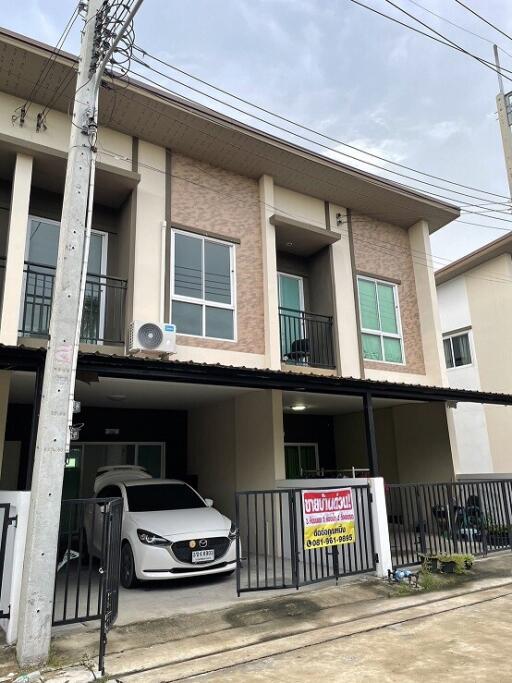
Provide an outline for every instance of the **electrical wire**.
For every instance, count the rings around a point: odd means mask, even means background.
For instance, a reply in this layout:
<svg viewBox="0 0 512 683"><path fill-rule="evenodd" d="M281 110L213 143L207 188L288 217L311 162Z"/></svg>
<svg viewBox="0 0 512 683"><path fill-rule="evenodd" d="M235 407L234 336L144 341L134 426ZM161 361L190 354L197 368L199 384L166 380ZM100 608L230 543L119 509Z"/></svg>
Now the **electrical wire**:
<svg viewBox="0 0 512 683"><path fill-rule="evenodd" d="M493 63L480 57L453 43L453 41L446 41L436 37L404 22L390 15L380 11L358 0L347 0L349 1L395 23L396 23L412 31L466 55L482 63L495 72L495 73L512 82L512 79L507 76L503 72L512 73L512 70L501 67L498 70Z"/></svg>
<svg viewBox="0 0 512 683"><path fill-rule="evenodd" d="M457 3L469 12L477 17L482 21L491 27L502 35L512 41L512 36L511 36L502 30L482 16L475 11L460 0L455 0Z"/></svg>
<svg viewBox="0 0 512 683"><path fill-rule="evenodd" d="M157 87L161 90L161 96L158 92L153 92L154 95L163 99L168 103L168 99L164 97L166 91L167 92L179 97L179 93L176 93L169 89L161 85L162 84L142 74L135 72L132 68L131 73ZM423 198L430 198L441 199L442 201L449 200L447 201L457 202L457 198L450 197L429 191L429 194L423 194ZM496 213L509 213L499 209L490 209L487 207L480 205L470 205L472 206ZM408 191L417 192L420 190L401 184L396 184L396 189L402 189ZM374 183L383 181L374 176L374 179L367 178L368 181ZM159 111L158 112L160 115L165 116L177 122L178 121ZM263 155L259 154L258 155L267 160L269 159ZM332 183L328 183L334 187L338 187ZM506 219L495 217L499 220L506 220ZM484 215L477 212L473 212L479 215ZM233 143L226 143L235 146ZM468 209L467 212L472 213ZM279 164L285 166L285 164ZM512 222L511 220L506 222ZM223 126L222 122L220 122Z"/></svg>
<svg viewBox="0 0 512 683"><path fill-rule="evenodd" d="M370 240L353 233L352 240L379 249L381 253L391 256L395 258L400 255L405 256L410 255L413 263L435 270L430 260L439 262L443 265L448 265L454 262L449 259L409 247L402 247L396 243L374 238ZM181 175L138 161L138 166L190 184L230 199L240 199L237 194L219 190L209 185L204 184ZM257 203L280 214L296 220L306 221L311 224L310 217L288 211L259 199ZM494 277L472 276L471 278L499 284L512 284L512 278L503 277L498 273ZM132 163L132 158L107 149L100 144L101 153L116 159ZM352 217L351 224L361 224L369 227L375 219L368 217L362 218ZM200 172L213 178L218 182L218 176L208 173L204 168L199 168ZM348 237L348 228L342 227L340 232ZM316 227L326 227L321 224Z"/></svg>
<svg viewBox="0 0 512 683"><path fill-rule="evenodd" d="M424 11L449 24L468 34L478 38L483 41L487 42L489 44L494 45L496 42L468 29L455 22L450 20L443 16L426 7L415 0L408 0L408 1ZM503 53L512 58L512 54L499 45L499 48Z"/></svg>
<svg viewBox="0 0 512 683"><path fill-rule="evenodd" d="M55 46L46 61L35 83L23 105L17 107L12 117L13 123L20 119L20 125L23 125L26 115L42 84L50 74L54 67L55 61L71 30L75 22L79 15L80 9L80 2L75 8L62 33ZM15 113L19 111L19 116Z"/></svg>
<svg viewBox="0 0 512 683"><path fill-rule="evenodd" d="M511 71L506 69L502 69L494 65L474 54L468 51L437 30L431 27L431 26L403 8L391 0L383 0L388 4L415 21L455 47L461 50L465 54L480 63L484 66L512 82L512 79L504 75L501 71Z"/></svg>
<svg viewBox="0 0 512 683"><path fill-rule="evenodd" d="M384 162L436 180L484 194L501 198L510 201L507 196L466 185L432 174L414 168L368 151L339 139L328 135L274 112L215 85L169 63L134 44L134 49L151 59L211 88L228 96L285 122L314 134L322 138ZM166 74L161 74L166 78L192 90L194 90L191 86ZM252 113L238 109L241 112L254 118L258 118ZM200 93L211 99L216 99L205 92L194 89ZM349 157L368 165L372 164L356 157ZM221 100L215 100L234 109L233 105ZM427 184L419 179L404 176L420 183ZM345 154L339 150L328 147L329 150ZM262 119L257 119L275 127L272 123ZM388 169L384 169L380 166L375 166L381 170L392 172ZM435 185L439 189L448 189ZM475 199L475 195L466 195ZM142 62L134 57L134 61ZM282 128L294 135L295 133ZM143 65L148 68L148 64Z"/></svg>

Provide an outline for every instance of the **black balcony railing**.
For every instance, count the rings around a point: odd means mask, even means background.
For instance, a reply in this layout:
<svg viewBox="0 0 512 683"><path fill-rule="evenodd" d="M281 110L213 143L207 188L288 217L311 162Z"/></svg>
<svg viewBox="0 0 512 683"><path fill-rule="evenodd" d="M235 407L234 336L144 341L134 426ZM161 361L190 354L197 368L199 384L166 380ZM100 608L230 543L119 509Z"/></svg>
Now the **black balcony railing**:
<svg viewBox="0 0 512 683"><path fill-rule="evenodd" d="M308 312L279 307L281 350L281 358L283 362L292 364L331 369L335 367L333 340L333 317Z"/></svg>
<svg viewBox="0 0 512 683"><path fill-rule="evenodd" d="M124 339L126 280L99 274L87 274L84 297L81 333L81 342L93 344L122 344ZM24 293L20 335L26 337L44 337L48 336L56 268L26 261L24 269Z"/></svg>

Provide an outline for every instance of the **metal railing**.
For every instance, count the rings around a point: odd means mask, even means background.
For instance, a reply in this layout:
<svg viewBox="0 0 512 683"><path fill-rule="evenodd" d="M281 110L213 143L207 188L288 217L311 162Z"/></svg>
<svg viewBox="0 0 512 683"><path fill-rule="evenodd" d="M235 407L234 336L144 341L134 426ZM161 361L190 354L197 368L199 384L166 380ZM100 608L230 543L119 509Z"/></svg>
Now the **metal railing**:
<svg viewBox="0 0 512 683"><path fill-rule="evenodd" d="M360 468L354 467L341 469L337 468L331 469L321 467L317 469L305 469L301 468L301 478L366 478L370 476L370 472L369 468Z"/></svg>
<svg viewBox="0 0 512 683"><path fill-rule="evenodd" d="M236 492L236 523L240 541L237 545L237 593L286 588L294 588L344 576L373 571L375 567L370 491L368 485L351 485L355 515L355 543L323 548L306 549L304 543L304 518L302 504L302 489L289 489Z"/></svg>
<svg viewBox="0 0 512 683"><path fill-rule="evenodd" d="M460 553L485 556L489 553L512 548L512 480L483 480L468 482L386 485L386 500L391 549L394 566L405 566L420 563L423 555L430 555Z"/></svg>
<svg viewBox="0 0 512 683"><path fill-rule="evenodd" d="M281 348L281 360L286 363L331 369L335 369L335 362L333 342L333 317L303 311L280 307L279 312Z"/></svg>
<svg viewBox="0 0 512 683"><path fill-rule="evenodd" d="M125 302L127 284L126 280L105 275L89 273L86 279L82 318L81 342L93 344L122 344L124 340ZM56 268L27 261L24 268L24 291L20 335L26 337L44 337L48 335L52 304Z"/></svg>
<svg viewBox="0 0 512 683"><path fill-rule="evenodd" d="M116 619L118 610L122 513L123 509L121 498L79 499L62 501L60 525L58 541L52 624L57 626L81 623L96 620L100 620L99 670L103 670L107 634Z"/></svg>

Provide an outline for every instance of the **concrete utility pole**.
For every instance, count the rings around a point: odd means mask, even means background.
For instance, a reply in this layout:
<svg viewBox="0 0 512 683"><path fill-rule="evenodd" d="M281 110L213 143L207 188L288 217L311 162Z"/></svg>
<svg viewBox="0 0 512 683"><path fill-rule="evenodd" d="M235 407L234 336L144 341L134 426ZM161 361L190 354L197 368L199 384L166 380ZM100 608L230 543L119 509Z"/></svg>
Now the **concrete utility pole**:
<svg viewBox="0 0 512 683"><path fill-rule="evenodd" d="M511 102L512 92L504 93L503 79L501 75L498 48L495 44L494 51L496 67L498 72L498 76L500 91L496 98L498 115L507 172L507 176L511 198L512 198L512 106Z"/></svg>
<svg viewBox="0 0 512 683"><path fill-rule="evenodd" d="M108 16L110 1L89 0L82 5L87 11L79 60L65 184L54 290L32 481L30 510L21 591L17 645L18 662L23 666L39 665L47 660L51 635L56 559L65 459L69 444L69 428L72 418L72 402L82 314L83 286L87 269L89 236L93 202L98 93L102 75L116 47L143 1L135 0L130 5L125 4L126 14L122 24L113 35L107 34L108 45L105 49L105 34L101 26Z"/></svg>

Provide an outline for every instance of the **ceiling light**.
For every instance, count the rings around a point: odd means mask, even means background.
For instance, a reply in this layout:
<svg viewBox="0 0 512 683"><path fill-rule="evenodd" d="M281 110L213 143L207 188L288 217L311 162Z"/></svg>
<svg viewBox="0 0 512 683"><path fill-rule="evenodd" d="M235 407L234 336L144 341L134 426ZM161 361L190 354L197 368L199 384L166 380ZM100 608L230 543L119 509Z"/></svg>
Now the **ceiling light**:
<svg viewBox="0 0 512 683"><path fill-rule="evenodd" d="M120 402L126 400L127 396L123 394L111 394L106 396L108 399L114 402Z"/></svg>
<svg viewBox="0 0 512 683"><path fill-rule="evenodd" d="M293 411L297 411L297 412L306 410L306 405L302 404L297 404L290 407Z"/></svg>

